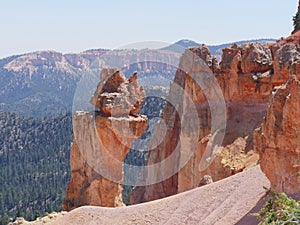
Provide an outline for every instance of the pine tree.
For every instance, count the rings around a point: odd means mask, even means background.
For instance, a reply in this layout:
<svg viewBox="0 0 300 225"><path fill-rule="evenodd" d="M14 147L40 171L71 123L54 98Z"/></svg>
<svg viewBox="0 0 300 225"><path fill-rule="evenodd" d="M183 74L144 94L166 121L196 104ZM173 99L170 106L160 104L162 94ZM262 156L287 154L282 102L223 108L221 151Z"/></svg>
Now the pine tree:
<svg viewBox="0 0 300 225"><path fill-rule="evenodd" d="M291 33L294 33L298 31L299 29L300 31L300 0L299 1L298 6L298 10L296 14L293 18L294 31Z"/></svg>
<svg viewBox="0 0 300 225"><path fill-rule="evenodd" d="M296 31L300 30L300 12L299 10L293 18L294 29L293 33L298 32Z"/></svg>

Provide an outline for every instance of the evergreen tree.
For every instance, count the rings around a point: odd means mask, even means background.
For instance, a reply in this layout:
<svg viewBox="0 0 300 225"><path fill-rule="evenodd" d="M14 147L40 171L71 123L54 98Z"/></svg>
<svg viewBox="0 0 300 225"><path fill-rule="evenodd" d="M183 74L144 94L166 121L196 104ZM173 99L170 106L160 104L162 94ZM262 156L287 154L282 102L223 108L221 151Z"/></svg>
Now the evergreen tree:
<svg viewBox="0 0 300 225"><path fill-rule="evenodd" d="M298 32L296 31L300 30L300 12L299 10L293 18L293 21L294 29L293 33Z"/></svg>
<svg viewBox="0 0 300 225"><path fill-rule="evenodd" d="M54 210L60 210L64 196L66 185L70 178L69 158L70 144L72 140L72 119L71 114L61 115L55 118L47 118L39 119L22 117L12 113L6 113L0 112L0 212L0 225L9 223L10 218L14 219L20 216L24 217L28 220L33 220L38 216L43 216L47 212Z"/></svg>

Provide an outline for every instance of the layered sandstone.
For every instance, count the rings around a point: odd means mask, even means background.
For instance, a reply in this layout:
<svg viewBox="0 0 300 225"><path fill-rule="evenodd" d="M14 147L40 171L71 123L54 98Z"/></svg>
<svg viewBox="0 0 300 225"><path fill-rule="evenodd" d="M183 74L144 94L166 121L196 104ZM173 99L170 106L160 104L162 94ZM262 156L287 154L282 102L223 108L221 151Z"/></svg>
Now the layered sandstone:
<svg viewBox="0 0 300 225"><path fill-rule="evenodd" d="M89 112L78 112L74 115L73 124L74 139L72 146L70 162L72 175L71 180L67 187L66 194L66 198L63 204L63 210L69 210L84 205L104 206L109 207L123 206L122 195L123 170L122 165L125 158L130 149L132 142L143 134L147 126L147 117L135 114L142 103L144 98L143 88L139 87L136 81L136 74L128 81L121 72L114 68L102 69L101 77L102 79L91 101L101 111ZM108 95L116 96L107 100ZM132 98L135 100L133 104Z"/></svg>
<svg viewBox="0 0 300 225"><path fill-rule="evenodd" d="M273 176L269 177L275 188L278 183L279 179L283 179L283 175L277 176L280 178L275 179L276 164L283 163L280 173L292 176L291 181L287 181L284 190L291 193L299 183L295 182L298 165L295 161L300 162L298 153L299 143L295 142L289 151L284 151L289 155L285 161L283 155L274 155L273 163L266 164L269 155L265 156L253 144L253 131L260 126L267 112L270 98L275 87L285 83L290 74L299 74L299 42L300 32L296 32L293 36L268 46L257 43L247 44L240 46L234 45L223 50L223 55L219 66L215 65L209 52L205 46L188 49L181 58L180 64L170 91L169 101L180 93L175 86L179 86L188 97L177 98L178 106L167 104L163 115L163 119L168 127L163 143L149 152L148 165L156 164L165 160L172 155L173 165L157 167L155 171L142 174L144 180L153 180L153 176L162 176L171 170L174 174L163 181L143 187L136 187L131 195L131 203L137 203L156 199L182 192L197 187L204 176L210 176L214 182L253 166L258 162L259 158L253 149L255 148L262 158L261 165L267 176L273 172ZM222 143L217 146L215 142L217 136L222 136L222 130L212 130L213 119L217 117L218 126L222 126L221 115L212 115L214 109L209 102L209 90L217 88L212 84L211 79L204 78L203 82L199 84L193 75L204 77L208 75L208 68L199 63L202 59L214 72L215 77L225 101L225 115L226 129ZM183 125L182 120L187 121L192 118L197 121L191 114L190 106L192 102L196 107L199 131L196 122ZM290 109L285 112L297 114L295 110ZM194 145L196 139L196 147L194 153L190 150ZM270 137L266 137L259 146L263 145ZM290 157L294 157L294 161L288 163ZM280 119L287 115L282 115L279 109ZM191 157L186 161L182 160L188 156ZM203 87L204 82L211 85ZM279 162L274 159L281 157ZM285 133L287 141L289 134ZM287 127L293 123L289 121ZM273 128L269 127L269 133ZM206 153L210 149L211 154ZM190 128L184 130L185 126ZM296 132L293 137L297 137ZM294 168L289 170L290 166Z"/></svg>

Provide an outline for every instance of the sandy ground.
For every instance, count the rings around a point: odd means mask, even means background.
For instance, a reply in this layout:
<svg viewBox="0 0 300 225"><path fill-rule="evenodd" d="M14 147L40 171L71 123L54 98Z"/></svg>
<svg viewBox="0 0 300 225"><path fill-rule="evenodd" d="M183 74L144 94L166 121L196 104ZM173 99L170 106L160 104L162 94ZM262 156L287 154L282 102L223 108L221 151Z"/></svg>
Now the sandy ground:
<svg viewBox="0 0 300 225"><path fill-rule="evenodd" d="M132 206L116 208L109 208L90 206L81 207L69 212L55 213L51 214L47 217L41 218L33 222L27 222L20 218L12 224L35 225L40 225L44 224L51 225L122 225L158 224L179 225L187 224L208 225L231 225L235 224L242 225L254 225L258 223L255 217L249 216L249 212L258 212L266 200L265 191L263 187L271 187L269 181L261 171L259 166L256 167L223 180L170 197L150 202Z"/></svg>
<svg viewBox="0 0 300 225"><path fill-rule="evenodd" d="M256 218L246 215L257 205L262 205L260 199L264 197L265 193L264 186L269 188L270 184L268 180L261 171L259 166L212 184L173 196L147 203L127 207L115 208L108 208L88 206L81 207L63 215L58 216L51 220L44 221L44 223L56 225L96 225L101 224L105 225L132 224L167 224L172 225L193 224L210 225L257 224ZM36 225L37 222L29 224Z"/></svg>

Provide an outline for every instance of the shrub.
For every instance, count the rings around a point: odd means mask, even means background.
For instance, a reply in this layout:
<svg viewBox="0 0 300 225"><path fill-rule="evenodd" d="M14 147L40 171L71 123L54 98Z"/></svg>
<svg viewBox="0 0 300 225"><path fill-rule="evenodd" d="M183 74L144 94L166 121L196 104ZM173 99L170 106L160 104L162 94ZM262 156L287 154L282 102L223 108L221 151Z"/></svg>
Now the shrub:
<svg viewBox="0 0 300 225"><path fill-rule="evenodd" d="M271 191L272 195L265 204L265 206L261 209L259 213L251 214L256 217L260 220L260 221L259 225L267 225L271 224L273 225L286 224L284 225L300 224L300 201L297 202L297 201L292 198L289 197L284 193L277 194L273 191Z"/></svg>

